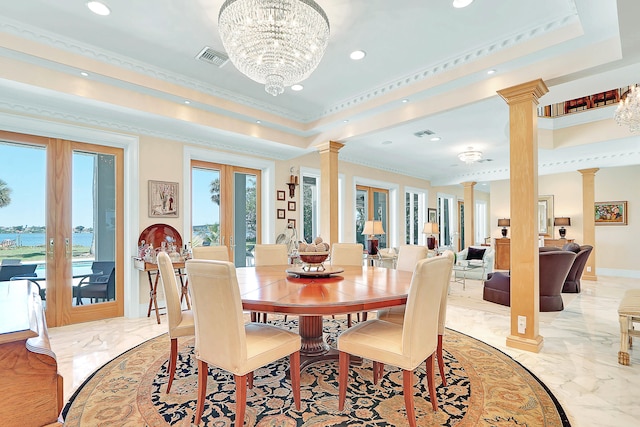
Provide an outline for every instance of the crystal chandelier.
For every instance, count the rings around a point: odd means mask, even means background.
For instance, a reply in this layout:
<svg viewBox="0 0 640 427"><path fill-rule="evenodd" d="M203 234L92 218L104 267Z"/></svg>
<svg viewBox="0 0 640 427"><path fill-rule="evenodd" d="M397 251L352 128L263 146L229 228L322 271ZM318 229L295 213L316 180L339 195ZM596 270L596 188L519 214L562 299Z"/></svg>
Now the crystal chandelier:
<svg viewBox="0 0 640 427"><path fill-rule="evenodd" d="M329 39L329 24L327 16L320 6L312 0L226 0L220 10L218 21L220 36L231 61L238 70L256 82L264 84L266 92L274 96L283 93L284 88L304 80L316 69L324 53Z"/></svg>
<svg viewBox="0 0 640 427"><path fill-rule="evenodd" d="M476 162L482 159L482 152L480 151L475 150L474 151L472 147L469 147L467 151L462 152L458 154L458 158L462 161L468 164L471 164Z"/></svg>
<svg viewBox="0 0 640 427"><path fill-rule="evenodd" d="M640 130L640 91L637 86L632 86L625 99L621 100L618 107L615 112L614 119L619 126L625 125L629 126L629 130L632 132L636 132Z"/></svg>

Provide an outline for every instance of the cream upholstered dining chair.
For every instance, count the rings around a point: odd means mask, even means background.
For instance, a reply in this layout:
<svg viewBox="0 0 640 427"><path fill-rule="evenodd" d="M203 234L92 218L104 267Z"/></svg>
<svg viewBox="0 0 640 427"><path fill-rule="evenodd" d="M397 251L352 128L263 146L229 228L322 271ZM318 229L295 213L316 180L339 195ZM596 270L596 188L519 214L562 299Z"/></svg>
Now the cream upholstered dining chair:
<svg viewBox="0 0 640 427"><path fill-rule="evenodd" d="M330 262L332 266L340 266L344 267L349 266L363 266L363 245L359 243L334 243L331 247L331 251ZM351 314L347 314L347 326L351 327L352 323ZM358 318L361 316L358 312Z"/></svg>
<svg viewBox="0 0 640 427"><path fill-rule="evenodd" d="M246 387L253 388L253 371L267 364L286 356L290 356L290 377L296 410L300 410L300 357L301 339L298 334L270 325L244 322L241 298L234 265L230 262L192 259L185 263L191 288L195 325L195 352L198 363L198 386L195 425L200 424L206 396L208 369L209 364L234 374L236 389L236 416L235 425L244 425L244 416L246 404Z"/></svg>
<svg viewBox="0 0 640 427"><path fill-rule="evenodd" d="M412 245L403 245L399 247L397 259L396 264L396 269L406 271L413 272L416 264L421 259L427 258L428 253L428 249L426 246Z"/></svg>
<svg viewBox="0 0 640 427"><path fill-rule="evenodd" d="M256 244L254 250L254 266L288 265L289 260L288 255L288 246L284 244ZM262 321L263 323L267 323L267 313L261 313L251 312L251 321Z"/></svg>
<svg viewBox="0 0 640 427"><path fill-rule="evenodd" d="M183 311L180 302L180 294L173 265L168 254L164 252L159 252L157 259L162 286L165 297L166 303L168 323L168 332L171 344L170 348L169 369L169 378L166 392L169 393L175 374L178 350L178 338L183 337L194 336L195 332L194 319L192 310L187 310Z"/></svg>
<svg viewBox="0 0 640 427"><path fill-rule="evenodd" d="M375 385L382 375L384 364L395 365L403 370L403 392L409 425L415 427L416 423L413 392L413 370L426 360L427 383L433 410L437 411L438 404L435 389L433 369L433 358L437 345L439 307L451 275L453 259L441 256L421 260L416 264L407 298L404 320L402 325L377 319L366 321L344 331L338 338L339 362L339 410L343 411L346 395L350 354L373 360L373 380Z"/></svg>
<svg viewBox="0 0 640 427"><path fill-rule="evenodd" d="M256 244L254 250L254 266L287 265L289 261L288 254L288 247L284 244Z"/></svg>
<svg viewBox="0 0 640 427"><path fill-rule="evenodd" d="M198 246L192 248L193 258L195 259L216 260L225 261L229 261L229 255L227 246Z"/></svg>
<svg viewBox="0 0 640 427"><path fill-rule="evenodd" d="M448 285L446 290L443 294L440 303L438 323L438 335L437 348L436 352L441 380L443 385L447 385L444 371L443 348L443 337L445 330L448 290ZM405 311L405 306L398 306L390 308L384 309L377 311L377 318L381 320L387 321L399 324L403 324ZM453 251L447 250L442 253L442 256L450 258L453 264L455 258Z"/></svg>
<svg viewBox="0 0 640 427"><path fill-rule="evenodd" d="M359 243L334 243L331 247L331 252L330 261L331 265L342 266L363 266L363 245Z"/></svg>

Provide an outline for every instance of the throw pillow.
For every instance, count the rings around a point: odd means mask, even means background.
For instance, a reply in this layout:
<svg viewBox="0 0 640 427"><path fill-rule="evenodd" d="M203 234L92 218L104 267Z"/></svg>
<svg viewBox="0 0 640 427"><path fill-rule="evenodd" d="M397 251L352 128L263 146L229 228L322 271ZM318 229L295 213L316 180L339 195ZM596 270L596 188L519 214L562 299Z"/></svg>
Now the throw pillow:
<svg viewBox="0 0 640 427"><path fill-rule="evenodd" d="M484 256L486 249L484 249L469 247L468 249L467 256L466 260L474 260L474 259L478 260L482 260Z"/></svg>
<svg viewBox="0 0 640 427"><path fill-rule="evenodd" d="M580 250L580 245L574 242L570 243L568 243L563 246L562 250L569 251L573 251L571 252L578 253Z"/></svg>

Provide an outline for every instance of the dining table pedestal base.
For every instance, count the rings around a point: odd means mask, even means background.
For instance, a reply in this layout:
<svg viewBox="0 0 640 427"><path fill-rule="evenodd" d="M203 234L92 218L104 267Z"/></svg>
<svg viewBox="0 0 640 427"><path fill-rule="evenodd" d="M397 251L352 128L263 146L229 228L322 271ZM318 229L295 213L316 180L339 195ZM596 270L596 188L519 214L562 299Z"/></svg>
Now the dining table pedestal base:
<svg viewBox="0 0 640 427"><path fill-rule="evenodd" d="M324 339L323 326L323 316L299 316L299 334L301 338L301 370L314 363L330 360L338 360L339 356L339 351L328 344ZM351 357L351 363L358 365L362 364L362 359L358 357Z"/></svg>

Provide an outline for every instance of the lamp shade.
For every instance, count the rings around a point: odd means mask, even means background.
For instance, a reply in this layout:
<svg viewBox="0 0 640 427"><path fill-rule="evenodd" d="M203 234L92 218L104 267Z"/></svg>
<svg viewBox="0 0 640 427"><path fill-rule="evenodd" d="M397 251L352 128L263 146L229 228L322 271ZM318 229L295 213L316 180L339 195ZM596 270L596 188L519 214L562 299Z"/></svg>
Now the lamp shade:
<svg viewBox="0 0 640 427"><path fill-rule="evenodd" d="M498 219L498 226L503 227L509 227L510 225L510 219L508 218L501 218L503 219Z"/></svg>
<svg viewBox="0 0 640 427"><path fill-rule="evenodd" d="M554 219L554 226L571 226L571 221L569 217L558 217Z"/></svg>
<svg viewBox="0 0 640 427"><path fill-rule="evenodd" d="M428 223L424 223L423 231L421 231L425 234L438 234L439 230L438 229L438 225L437 223L433 223L427 222Z"/></svg>
<svg viewBox="0 0 640 427"><path fill-rule="evenodd" d="M385 232L382 225L382 221L366 221L362 232L363 235L381 235L385 234Z"/></svg>

